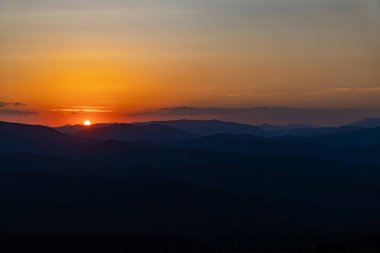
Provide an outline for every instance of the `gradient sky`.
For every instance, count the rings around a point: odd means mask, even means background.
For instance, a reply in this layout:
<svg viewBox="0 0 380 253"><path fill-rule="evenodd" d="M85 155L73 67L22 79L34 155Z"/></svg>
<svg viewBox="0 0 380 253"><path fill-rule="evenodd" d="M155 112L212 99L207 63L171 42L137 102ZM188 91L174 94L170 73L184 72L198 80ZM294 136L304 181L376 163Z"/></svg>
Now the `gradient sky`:
<svg viewBox="0 0 380 253"><path fill-rule="evenodd" d="M80 122L87 118L97 121L132 121L137 114L154 110L185 105L201 108L240 108L261 106L278 107L327 108L357 108L380 109L380 0L130 0L0 0L0 120L4 120L55 125Z"/></svg>

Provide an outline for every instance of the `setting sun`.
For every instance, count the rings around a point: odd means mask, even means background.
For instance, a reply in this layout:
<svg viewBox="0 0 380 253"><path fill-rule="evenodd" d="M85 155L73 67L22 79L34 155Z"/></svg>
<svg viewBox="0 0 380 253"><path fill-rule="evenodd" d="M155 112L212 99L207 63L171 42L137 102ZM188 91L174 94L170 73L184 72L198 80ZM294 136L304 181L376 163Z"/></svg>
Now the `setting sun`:
<svg viewBox="0 0 380 253"><path fill-rule="evenodd" d="M91 126L92 124L93 123L89 120L85 120L83 123L83 125L87 126Z"/></svg>

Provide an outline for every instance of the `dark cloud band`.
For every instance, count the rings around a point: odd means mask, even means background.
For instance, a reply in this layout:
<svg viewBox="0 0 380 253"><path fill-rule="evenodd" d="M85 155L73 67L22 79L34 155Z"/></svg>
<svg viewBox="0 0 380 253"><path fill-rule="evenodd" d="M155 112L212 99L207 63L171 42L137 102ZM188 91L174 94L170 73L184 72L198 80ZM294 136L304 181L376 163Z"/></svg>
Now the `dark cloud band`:
<svg viewBox="0 0 380 253"><path fill-rule="evenodd" d="M203 108L180 106L181 107L166 108L153 111L143 112L135 114L129 114L128 117L141 117L163 119L182 119L186 118L191 119L214 119L247 123L254 124L258 124L267 123L284 125L289 124L297 124L326 125L342 125L365 118L372 117L380 117L380 110L354 109L323 109L301 108L273 107L235 108Z"/></svg>
<svg viewBox="0 0 380 253"><path fill-rule="evenodd" d="M25 116L34 115L38 114L38 112L27 110L23 110L7 109L0 109L0 115L14 115Z"/></svg>

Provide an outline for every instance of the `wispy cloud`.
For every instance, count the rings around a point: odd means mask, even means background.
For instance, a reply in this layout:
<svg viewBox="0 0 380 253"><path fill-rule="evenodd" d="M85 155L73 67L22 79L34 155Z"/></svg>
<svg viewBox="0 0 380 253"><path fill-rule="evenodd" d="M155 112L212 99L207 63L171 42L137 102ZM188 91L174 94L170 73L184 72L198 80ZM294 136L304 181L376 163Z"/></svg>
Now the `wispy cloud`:
<svg viewBox="0 0 380 253"><path fill-rule="evenodd" d="M363 93L363 94L367 93L371 93L380 92L380 87L366 87L360 88L344 87L341 87L337 88L320 91L314 91L307 94L314 95L320 95L339 94L358 94Z"/></svg>
<svg viewBox="0 0 380 253"><path fill-rule="evenodd" d="M25 106L26 104L18 102L14 102L10 103L8 102L0 101L0 107L13 106Z"/></svg>
<svg viewBox="0 0 380 253"><path fill-rule="evenodd" d="M264 93L246 92L237 92L235 93L231 93L227 94L227 97L257 97L255 98L263 97L267 97L282 96L286 94L282 92Z"/></svg>
<svg viewBox="0 0 380 253"><path fill-rule="evenodd" d="M34 115L38 114L38 112L29 110L24 110L8 109L0 109L0 115L16 115L25 116Z"/></svg>
<svg viewBox="0 0 380 253"><path fill-rule="evenodd" d="M26 116L38 114L38 112L31 110L23 109L19 109L16 107L26 106L26 104L18 102L8 102L0 101L0 115L7 116L13 115Z"/></svg>
<svg viewBox="0 0 380 253"><path fill-rule="evenodd" d="M58 108L49 110L52 112L62 112L79 113L83 112L88 113L108 113L113 112L110 108L106 107L88 106L68 106L60 105L56 107L64 107L62 108Z"/></svg>

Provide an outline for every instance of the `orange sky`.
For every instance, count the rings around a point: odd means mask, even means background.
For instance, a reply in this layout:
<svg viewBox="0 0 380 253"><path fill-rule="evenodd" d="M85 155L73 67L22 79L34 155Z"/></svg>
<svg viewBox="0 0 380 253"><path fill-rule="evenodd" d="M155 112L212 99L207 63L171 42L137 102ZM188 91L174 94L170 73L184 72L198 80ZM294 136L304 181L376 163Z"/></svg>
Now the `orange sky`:
<svg viewBox="0 0 380 253"><path fill-rule="evenodd" d="M378 0L284 0L280 2L272 0L233 1L219 0L204 1L196 0L169 1L69 0L63 2L56 0L0 0L0 101L9 104L0 108L0 120L8 120L56 125L60 124L82 122L86 117L96 121L128 121L134 119L127 114L183 105L202 107L240 107L273 106L331 108L367 108L380 109L380 74L380 33L380 4ZM20 110L27 110L38 114L16 114ZM22 106L9 105L16 102L26 104Z"/></svg>

